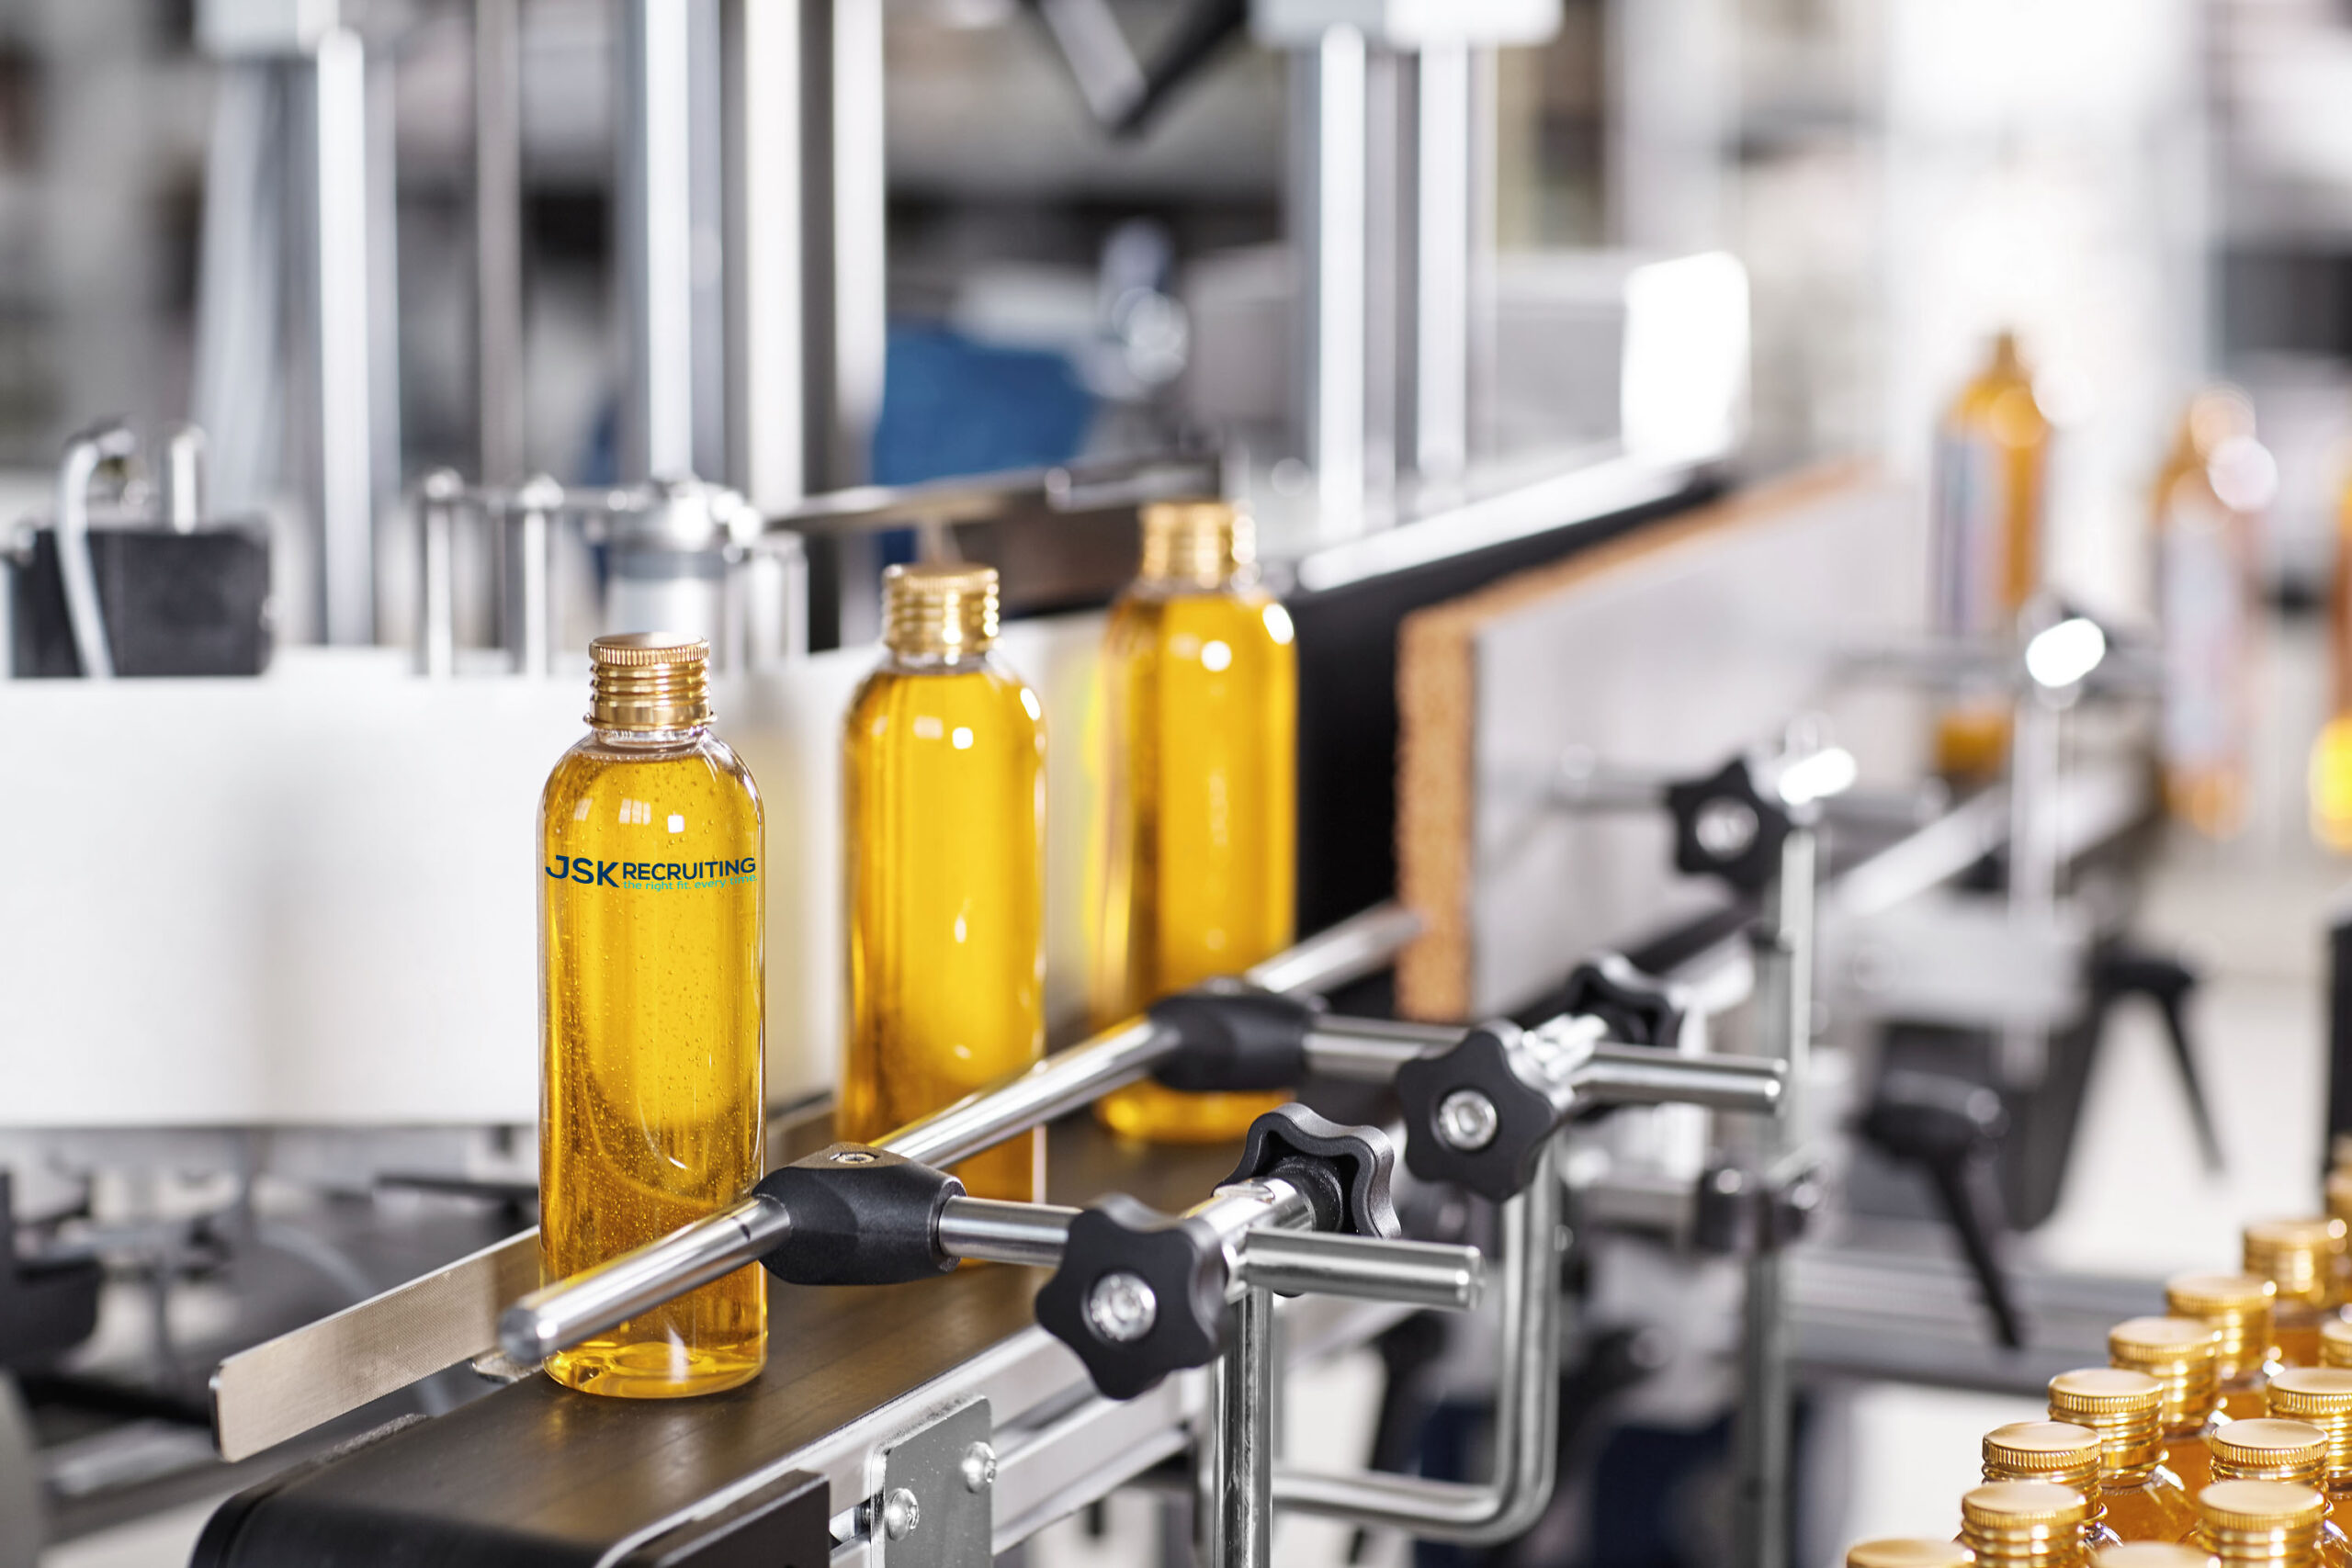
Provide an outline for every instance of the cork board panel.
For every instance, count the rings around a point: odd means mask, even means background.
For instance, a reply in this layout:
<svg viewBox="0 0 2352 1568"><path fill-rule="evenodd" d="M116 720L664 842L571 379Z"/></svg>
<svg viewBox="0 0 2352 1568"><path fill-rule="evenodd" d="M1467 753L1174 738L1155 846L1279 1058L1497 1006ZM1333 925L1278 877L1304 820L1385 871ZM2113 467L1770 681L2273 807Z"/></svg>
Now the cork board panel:
<svg viewBox="0 0 2352 1568"><path fill-rule="evenodd" d="M1925 604L1923 502L1914 491L1860 464L1839 464L1749 490L1408 617L1399 633L1398 859L1400 897L1423 915L1426 933L1398 966L1399 1011L1420 1020L1462 1020L1509 1010L1557 980L1581 953L1721 903L1717 890L1674 877L1663 815L1582 816L1558 810L1546 800L1563 754L1578 746L1623 766L1688 771L1714 766L1739 747L1770 739L1799 714L1820 712L1871 779L1906 777L1919 756L1923 706L1912 694L1843 678L1842 651L1919 631Z"/></svg>

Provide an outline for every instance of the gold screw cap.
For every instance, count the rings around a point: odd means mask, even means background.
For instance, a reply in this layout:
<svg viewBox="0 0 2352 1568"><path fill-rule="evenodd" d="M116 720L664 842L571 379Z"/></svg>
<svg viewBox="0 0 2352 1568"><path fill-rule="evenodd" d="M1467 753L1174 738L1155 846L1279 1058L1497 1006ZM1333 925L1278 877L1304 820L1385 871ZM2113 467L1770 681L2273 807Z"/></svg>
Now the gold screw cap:
<svg viewBox="0 0 2352 1568"><path fill-rule="evenodd" d="M2201 1491L2197 1499L2205 1539L2222 1562L2290 1565L2316 1562L2317 1545L2328 1506L2324 1495L2311 1488L2279 1483L2233 1480L2216 1483Z"/></svg>
<svg viewBox="0 0 2352 1568"><path fill-rule="evenodd" d="M591 642L592 705L585 720L596 728L639 731L672 729L707 724L713 716L708 690L709 644L697 635L664 632L642 632L597 637Z"/></svg>
<svg viewBox="0 0 2352 1568"><path fill-rule="evenodd" d="M1148 582L1213 589L1220 587L1255 563L1254 528L1250 519L1229 503L1219 501L1152 502L1142 509L1142 579Z"/></svg>
<svg viewBox="0 0 2352 1568"><path fill-rule="evenodd" d="M2058 1374L2049 1384L2049 1414L2052 1420L2087 1427L2098 1432L2104 1447L2104 1475L2109 1479L2143 1476L2158 1463L2162 1453L2159 1423L2164 1385L2148 1374L2120 1368L2089 1368Z"/></svg>
<svg viewBox="0 0 2352 1568"><path fill-rule="evenodd" d="M2322 1364L2331 1368L2352 1368L2352 1321L2332 1318L2322 1323L2320 1332Z"/></svg>
<svg viewBox="0 0 2352 1568"><path fill-rule="evenodd" d="M2207 1440L2215 1479L2283 1482L2305 1485L2317 1485L2324 1472L2327 1450L2326 1433L2305 1421L2276 1418L2254 1418L2227 1422L2210 1434Z"/></svg>
<svg viewBox="0 0 2352 1568"><path fill-rule="evenodd" d="M2176 1316L2198 1318L2211 1323L2220 1332L2216 1359L2218 1377L2226 1382L2272 1359L2272 1306L2277 1287L2267 1278L2246 1274L2189 1274L2174 1277L2166 1285L2168 1313Z"/></svg>
<svg viewBox="0 0 2352 1568"><path fill-rule="evenodd" d="M2060 1568L2081 1562L2083 1528L2090 1509L2085 1495L2070 1487L2038 1482L2008 1482L1984 1485L1966 1493L1962 1499L1962 1543L1971 1549L1980 1568Z"/></svg>
<svg viewBox="0 0 2352 1568"><path fill-rule="evenodd" d="M952 563L921 563L888 567L884 573L883 641L892 653L903 656L955 659L980 654L994 645L999 632L1000 584L998 572L991 567Z"/></svg>
<svg viewBox="0 0 2352 1568"><path fill-rule="evenodd" d="M2203 1426L2220 1394L2217 1354L2222 1333L2213 1325L2199 1318L2165 1316L2132 1318L2112 1327L2108 1338L2111 1365L2154 1376L2163 1385L2160 1421L2167 1432L2191 1432Z"/></svg>
<svg viewBox="0 0 2352 1568"><path fill-rule="evenodd" d="M2267 1403L2270 1416L2307 1423L2322 1430L2328 1443L2325 1472L2332 1480L2352 1475L2352 1370L2331 1368L2292 1368L2280 1371L2267 1382Z"/></svg>
<svg viewBox="0 0 2352 1568"><path fill-rule="evenodd" d="M2243 1236L2243 1257L2245 1272L2273 1280L2279 1300L2312 1306L2324 1305L2331 1291L2335 1261L2345 1251L2346 1222L2331 1217L2301 1217L2261 1222L2246 1226Z"/></svg>
<svg viewBox="0 0 2352 1568"><path fill-rule="evenodd" d="M2057 1420L2011 1423L1987 1433L1981 1443L1984 1479L1989 1482L2046 1480L2078 1488L2098 1480L2103 1444L2098 1432L2085 1426Z"/></svg>
<svg viewBox="0 0 2352 1568"><path fill-rule="evenodd" d="M1887 1539L1859 1543L1849 1548L1845 1558L1846 1568L1969 1568L1974 1560L1967 1549L1955 1542L1917 1539Z"/></svg>

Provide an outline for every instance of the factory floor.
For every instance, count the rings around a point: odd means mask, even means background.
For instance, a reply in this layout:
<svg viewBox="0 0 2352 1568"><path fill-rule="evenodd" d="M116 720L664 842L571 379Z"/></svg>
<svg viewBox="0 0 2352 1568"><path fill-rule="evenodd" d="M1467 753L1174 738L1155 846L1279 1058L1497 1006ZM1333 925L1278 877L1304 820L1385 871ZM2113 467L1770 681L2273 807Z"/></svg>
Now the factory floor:
<svg viewBox="0 0 2352 1568"><path fill-rule="evenodd" d="M2274 629L2265 648L2262 718L2246 830L2223 844L2174 830L2154 867L2139 937L2189 955L2204 976L2189 1020L2228 1164L2224 1174L2208 1175L2196 1156L2193 1128L2153 1009L2129 1009L2096 1064L2058 1210L2020 1245L2030 1259L2054 1269L2154 1279L2188 1270L2233 1270L2239 1258L2239 1227L2252 1219L2317 1212L2325 1093L2324 928L2352 886L2352 862L2313 846L2306 826L2306 758L2325 705L2319 628L2303 623ZM1849 1390L1855 1470L1838 1543L1887 1535L1951 1536L1958 1528L1958 1496L1978 1480L1980 1437L1996 1425L2041 1415L2014 1398L1871 1383ZM1803 1568L1834 1568L1836 1546Z"/></svg>

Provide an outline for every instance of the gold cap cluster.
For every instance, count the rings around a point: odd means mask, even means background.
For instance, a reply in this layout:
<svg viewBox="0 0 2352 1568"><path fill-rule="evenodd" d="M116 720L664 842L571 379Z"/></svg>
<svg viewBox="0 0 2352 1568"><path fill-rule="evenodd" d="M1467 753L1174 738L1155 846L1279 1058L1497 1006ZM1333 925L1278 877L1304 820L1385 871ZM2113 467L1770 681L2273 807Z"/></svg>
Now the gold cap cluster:
<svg viewBox="0 0 2352 1568"><path fill-rule="evenodd" d="M706 639L690 634L647 632L598 637L591 642L592 705L585 720L597 729L643 731L682 728L708 723L713 716L708 689L709 648Z"/></svg>
<svg viewBox="0 0 2352 1568"><path fill-rule="evenodd" d="M2276 1287L2278 1300L2314 1307L2324 1305L2332 1292L2337 1261L2345 1250L2346 1222L2327 1216L2265 1221L2246 1226L2243 1239L2243 1265L2247 1274L2270 1280Z"/></svg>

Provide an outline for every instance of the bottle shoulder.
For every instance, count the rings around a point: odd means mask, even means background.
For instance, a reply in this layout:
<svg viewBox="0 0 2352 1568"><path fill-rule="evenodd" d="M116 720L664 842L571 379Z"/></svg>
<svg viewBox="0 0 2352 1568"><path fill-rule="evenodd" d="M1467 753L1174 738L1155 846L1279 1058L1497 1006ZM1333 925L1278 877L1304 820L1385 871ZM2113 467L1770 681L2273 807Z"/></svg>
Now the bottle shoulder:
<svg viewBox="0 0 2352 1568"><path fill-rule="evenodd" d="M958 722L989 725L993 730L1025 729L1042 734L1043 706L1038 695L1009 667L990 657L945 666L909 667L887 661L868 675L852 698L845 723L852 740L887 731L896 718L919 727L931 718L949 727Z"/></svg>
<svg viewBox="0 0 2352 1568"><path fill-rule="evenodd" d="M543 789L542 808L546 809L592 795L605 782L625 779L631 788L686 788L697 794L741 798L756 819L763 811L756 782L746 764L724 740L707 730L651 743L617 741L592 729L559 759Z"/></svg>
<svg viewBox="0 0 2352 1568"><path fill-rule="evenodd" d="M1277 596L1260 585L1214 591L1144 592L1133 587L1112 604L1105 641L1113 652L1129 652L1165 646L1179 639L1221 639L1235 647L1289 648L1294 637L1291 620Z"/></svg>

